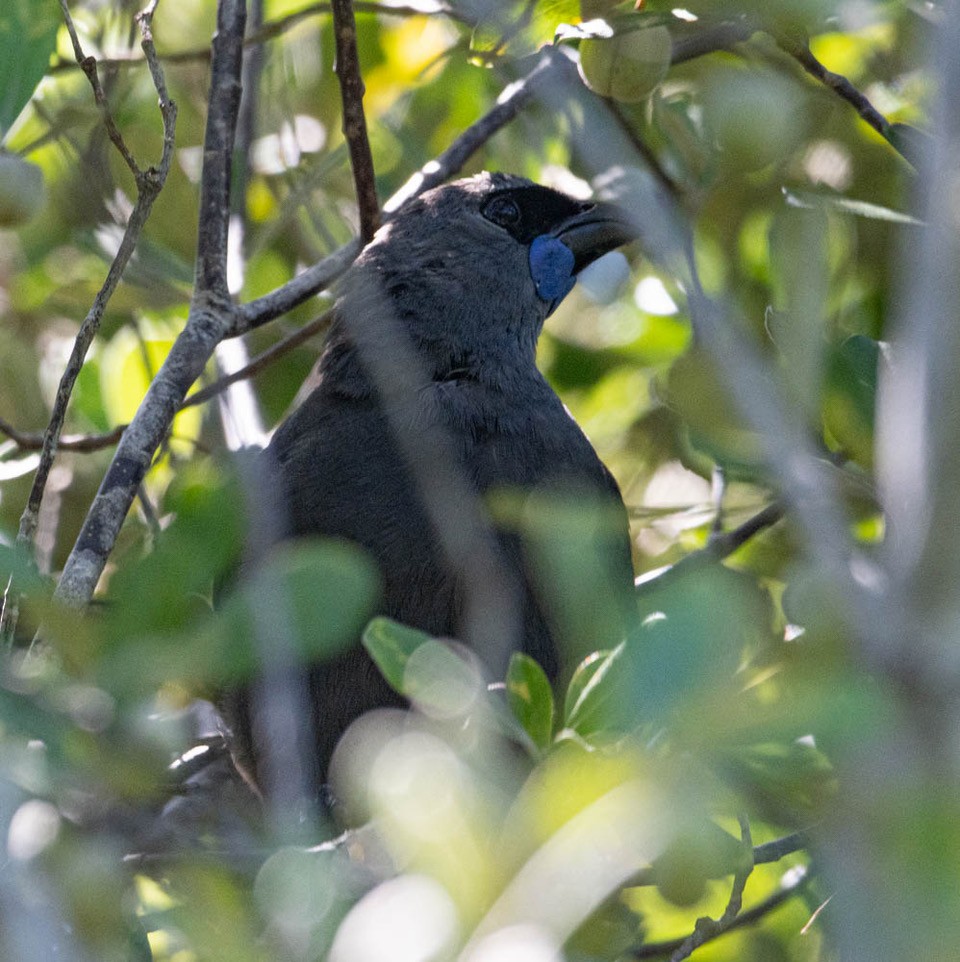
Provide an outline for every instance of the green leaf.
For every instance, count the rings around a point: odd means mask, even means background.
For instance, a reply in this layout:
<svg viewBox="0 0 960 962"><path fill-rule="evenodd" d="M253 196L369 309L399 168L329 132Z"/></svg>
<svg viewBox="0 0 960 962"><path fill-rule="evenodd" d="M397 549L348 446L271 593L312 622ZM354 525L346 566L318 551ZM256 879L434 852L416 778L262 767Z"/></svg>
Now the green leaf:
<svg viewBox="0 0 960 962"><path fill-rule="evenodd" d="M555 708L552 689L545 673L538 663L527 655L518 652L513 654L509 663L506 680L506 689L509 706L535 745L545 750L551 741Z"/></svg>
<svg viewBox="0 0 960 962"><path fill-rule="evenodd" d="M502 489L488 499L496 520L506 531L520 531L539 598L563 654L572 662L601 647L616 643L623 638L633 613L632 582L623 573L623 511L606 499L585 493L577 497L568 492L537 490L530 492Z"/></svg>
<svg viewBox="0 0 960 962"><path fill-rule="evenodd" d="M379 589L379 577L374 564L361 549L348 543L330 540L304 541L281 545L224 603L217 613L200 597L175 596L167 584L154 588L177 610L161 625L155 599L143 598L150 622L135 630L129 613L121 617L130 630L129 637L116 637L117 623L112 623L113 647L102 660L101 679L116 695L135 695L173 681L194 692L247 680L267 661L275 668L313 663L333 655L356 642L375 605ZM128 597L110 610L136 610L136 604ZM161 577L172 577L166 569Z"/></svg>
<svg viewBox="0 0 960 962"><path fill-rule="evenodd" d="M750 577L713 563L697 565L649 583L637 595L643 621L624 643L583 663L571 682L566 701L566 726L584 738L618 737L649 725L662 726L681 720L695 728L700 718L698 706L701 698L734 697L735 675L743 656L770 640L772 613L769 598Z"/></svg>
<svg viewBox="0 0 960 962"><path fill-rule="evenodd" d="M212 666L217 675L232 675L236 671L233 647L239 640L254 663L267 656L274 665L288 659L296 663L309 663L332 656L357 641L379 595L379 575L374 563L362 549L349 542L325 539L300 541L281 545L242 588L226 602L218 626L216 652L220 653Z"/></svg>
<svg viewBox="0 0 960 962"><path fill-rule="evenodd" d="M450 645L423 632L381 616L371 620L362 636L363 644L388 682L396 691L410 699L422 710L433 717L451 718L461 715L474 706L485 688L478 666L465 651L463 657Z"/></svg>
<svg viewBox="0 0 960 962"><path fill-rule="evenodd" d="M914 226L922 226L923 222L916 218L898 211L865 201L847 198L841 196L782 188L787 204L792 207L811 210L823 209L865 218Z"/></svg>
<svg viewBox="0 0 960 962"><path fill-rule="evenodd" d="M408 658L404 675L402 692L423 711L432 717L451 718L462 716L472 709L483 695L485 688L478 663L468 657L461 656L450 644L431 638L415 650Z"/></svg>
<svg viewBox="0 0 960 962"><path fill-rule="evenodd" d="M431 639L430 635L417 629L411 628L386 617L378 616L370 621L362 635L362 643L389 684L399 693L404 694L404 677L409 659L416 649Z"/></svg>
<svg viewBox="0 0 960 962"><path fill-rule="evenodd" d="M853 335L842 342L830 355L827 373L827 381L823 409L823 423L835 444L860 464L868 467L872 465L874 444L874 424L879 365L881 356L880 346L877 341L862 335Z"/></svg>
<svg viewBox="0 0 960 962"><path fill-rule="evenodd" d="M0 138L4 135L19 115L48 69L51 55L55 52L57 32L60 24L60 13L56 0L5 0L0 17Z"/></svg>
<svg viewBox="0 0 960 962"><path fill-rule="evenodd" d="M622 707L620 682L625 680L621 664L625 655L625 643L609 651L598 652L584 660L578 668L570 685L566 698L565 727L575 732L583 738L589 738L604 731L619 733L634 726L620 714L618 707Z"/></svg>

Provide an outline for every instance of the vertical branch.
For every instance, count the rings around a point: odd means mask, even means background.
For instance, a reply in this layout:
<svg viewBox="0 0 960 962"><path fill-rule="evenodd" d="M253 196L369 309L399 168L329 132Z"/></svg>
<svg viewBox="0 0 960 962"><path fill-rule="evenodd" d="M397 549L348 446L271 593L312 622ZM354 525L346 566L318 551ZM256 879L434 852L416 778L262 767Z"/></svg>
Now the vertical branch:
<svg viewBox="0 0 960 962"><path fill-rule="evenodd" d="M246 17L245 0L220 0L212 55L210 96L205 136L194 291L187 322L123 436L68 559L56 593L61 601L78 606L87 602L92 595L136 493L191 384L199 377L216 346L235 322L227 282L227 243L230 212L231 162L240 99L243 40Z"/></svg>
<svg viewBox="0 0 960 962"><path fill-rule="evenodd" d="M371 239L380 223L380 209L376 191L374 169L362 101L365 90L361 75L357 48L356 25L351 0L331 0L336 44L336 71L340 84L343 109L343 132L349 148L359 211L361 241L365 243Z"/></svg>

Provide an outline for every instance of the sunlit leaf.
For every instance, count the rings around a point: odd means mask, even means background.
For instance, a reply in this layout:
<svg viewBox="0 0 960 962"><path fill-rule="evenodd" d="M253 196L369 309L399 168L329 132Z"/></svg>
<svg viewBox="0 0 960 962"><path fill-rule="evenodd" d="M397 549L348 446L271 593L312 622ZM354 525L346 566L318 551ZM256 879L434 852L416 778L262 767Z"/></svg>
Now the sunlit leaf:
<svg viewBox="0 0 960 962"><path fill-rule="evenodd" d="M0 12L0 138L8 130L30 98L48 68L50 59L55 50L57 33L60 23L60 12L56 4L48 0L38 3L33 0L7 0Z"/></svg>
<svg viewBox="0 0 960 962"><path fill-rule="evenodd" d="M549 682L541 667L531 658L521 653L515 653L510 660L506 681L508 704L534 743L542 749L549 745L552 735L554 708L553 693Z"/></svg>

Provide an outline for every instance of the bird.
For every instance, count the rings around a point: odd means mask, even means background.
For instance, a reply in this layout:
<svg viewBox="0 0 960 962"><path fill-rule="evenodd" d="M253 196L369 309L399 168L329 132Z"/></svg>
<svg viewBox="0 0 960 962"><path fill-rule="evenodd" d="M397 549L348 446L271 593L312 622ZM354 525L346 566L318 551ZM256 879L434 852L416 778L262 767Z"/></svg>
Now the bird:
<svg viewBox="0 0 960 962"><path fill-rule="evenodd" d="M578 273L600 256L632 240L636 232L613 204L580 199L512 174L486 172L425 191L387 219L344 277L310 395L280 426L260 458L285 538L334 537L357 543L375 559L384 580L379 613L435 636L469 641L465 626L472 577L468 559L452 560L443 526L457 527L457 517L438 516L425 485L449 467L455 490L475 497L486 522L484 499L496 490L553 490L597 498L611 508L610 567L625 599L634 581L628 520L618 484L538 368L535 351L545 321L574 286ZM305 719L313 767L322 783L339 737L354 719L371 709L402 704L359 642L342 653L305 669L302 679L311 718ZM554 624L538 590L536 564L515 532L493 528L490 543L493 571L515 605L519 630L515 646L537 660L550 678L556 678L562 664ZM258 750L250 698L241 698L229 714L245 769L255 773ZM475 653L496 674L504 670L503 651Z"/></svg>

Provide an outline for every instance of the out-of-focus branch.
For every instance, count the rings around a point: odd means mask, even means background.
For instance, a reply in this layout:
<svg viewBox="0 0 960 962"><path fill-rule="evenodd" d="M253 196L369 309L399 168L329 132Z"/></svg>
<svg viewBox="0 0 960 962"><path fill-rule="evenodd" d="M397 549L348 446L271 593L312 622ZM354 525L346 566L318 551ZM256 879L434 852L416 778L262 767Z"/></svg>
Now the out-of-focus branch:
<svg viewBox="0 0 960 962"><path fill-rule="evenodd" d="M789 855L805 849L810 842L805 832L796 832L752 847L750 854L750 862L752 866L774 863ZM628 879L624 884L623 888L641 887L657 884L657 874L655 868L645 868ZM731 863L721 866L710 872L709 878L719 879L736 873L740 865ZM736 839L724 831L723 835L732 848L736 843Z"/></svg>
<svg viewBox="0 0 960 962"><path fill-rule="evenodd" d="M64 602L80 606L90 599L138 488L188 389L198 378L215 347L233 326L233 306L228 293L226 272L232 150L240 99L243 38L246 15L244 0L221 0L218 7L217 30L213 44L210 96L204 147L195 288L185 329L175 343L123 437L64 568L56 594Z"/></svg>
<svg viewBox="0 0 960 962"><path fill-rule="evenodd" d="M376 190L374 168L363 105L364 88L357 47L356 25L351 0L333 0L332 5L336 50L335 68L340 85L342 105L342 128L349 150L358 206L361 242L366 243L371 240L380 223L380 208Z"/></svg>
<svg viewBox="0 0 960 962"><path fill-rule="evenodd" d="M809 870L802 872L796 880L782 887L758 904L736 916L720 930L713 932L703 942L711 941L733 930L751 925L761 920L774 910L802 892L809 884L812 879L812 874ZM649 943L627 950L626 955L631 958L639 960L663 958L679 950L689 936L666 941Z"/></svg>
<svg viewBox="0 0 960 962"><path fill-rule="evenodd" d="M672 65L678 65L703 56L729 49L749 39L759 28L749 17L744 16L733 20L720 22L712 26L701 28L690 36L679 39L674 43L671 59Z"/></svg>

